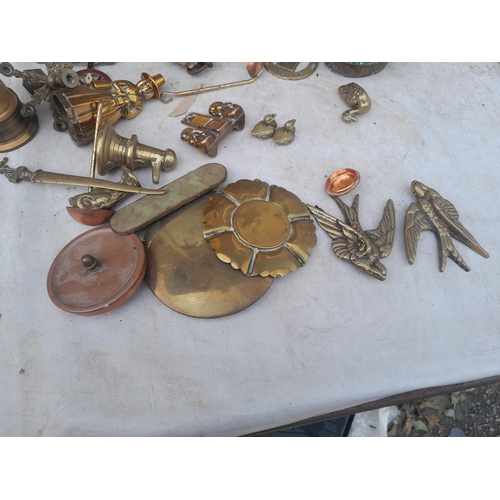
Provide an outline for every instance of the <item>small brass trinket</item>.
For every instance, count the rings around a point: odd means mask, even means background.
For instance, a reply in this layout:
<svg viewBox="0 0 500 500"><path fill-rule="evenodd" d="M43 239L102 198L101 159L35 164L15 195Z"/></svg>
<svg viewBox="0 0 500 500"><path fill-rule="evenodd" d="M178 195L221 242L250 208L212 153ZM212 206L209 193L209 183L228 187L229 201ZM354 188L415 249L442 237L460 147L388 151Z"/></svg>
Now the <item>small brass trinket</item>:
<svg viewBox="0 0 500 500"><path fill-rule="evenodd" d="M228 185L212 196L204 211L204 236L219 258L236 269L240 269L246 276L281 277L305 264L316 243L315 226L311 218L307 207L297 196L282 188L257 180L252 181L244 179Z"/></svg>
<svg viewBox="0 0 500 500"><path fill-rule="evenodd" d="M355 114L366 114L371 108L371 101L368 95L364 89L353 81L352 83L342 86L338 89L343 100L350 106L354 108L346 111L342 114L342 118L345 123L349 123L353 121L357 122L359 121Z"/></svg>
<svg viewBox="0 0 500 500"><path fill-rule="evenodd" d="M319 207L307 206L319 224L333 240L332 249L338 257L350 262L360 271L381 281L386 279L387 271L385 266L378 261L388 256L392 252L395 234L395 211L393 201L388 199L384 212L383 217L377 229L364 231L360 225L358 211L359 195L355 195L352 207L348 207L339 197L333 197L345 217L345 223L323 211Z"/></svg>
<svg viewBox="0 0 500 500"><path fill-rule="evenodd" d="M296 120L293 119L286 122L284 126L277 129L273 137L273 142L279 145L287 145L294 141L295 137L296 128L295 127Z"/></svg>
<svg viewBox="0 0 500 500"><path fill-rule="evenodd" d="M195 128L186 128L181 133L181 140L187 143L201 152L211 157L216 157L218 144L222 138L226 136L230 131L234 129L239 131L243 129L245 122L245 113L241 106L229 102L225 103L219 101L213 103L209 108L209 115L205 115L196 113L190 113L180 122Z"/></svg>
<svg viewBox="0 0 500 500"><path fill-rule="evenodd" d="M252 136L262 139L266 139L270 138L274 135L276 130L277 124L275 120L276 114L266 114L263 119L255 125L251 132Z"/></svg>
<svg viewBox="0 0 500 500"><path fill-rule="evenodd" d="M304 68L299 70L297 70L300 63L296 62L279 62L275 63L269 62L265 64L266 70L274 76L282 79L291 80L300 80L308 77L313 74L316 70L318 66L318 62L310 63Z"/></svg>
<svg viewBox="0 0 500 500"><path fill-rule="evenodd" d="M407 259L410 264L414 264L418 241L422 231L427 230L435 231L438 241L438 247L441 273L446 269L447 256L463 269L468 272L470 269L456 249L451 238L454 238L470 248L483 257L488 258L489 254L484 250L465 227L459 221L459 216L458 212L452 203L445 199L436 191L426 186L421 182L414 180L411 185L411 189L416 198L416 202L409 204L405 219L405 247Z"/></svg>

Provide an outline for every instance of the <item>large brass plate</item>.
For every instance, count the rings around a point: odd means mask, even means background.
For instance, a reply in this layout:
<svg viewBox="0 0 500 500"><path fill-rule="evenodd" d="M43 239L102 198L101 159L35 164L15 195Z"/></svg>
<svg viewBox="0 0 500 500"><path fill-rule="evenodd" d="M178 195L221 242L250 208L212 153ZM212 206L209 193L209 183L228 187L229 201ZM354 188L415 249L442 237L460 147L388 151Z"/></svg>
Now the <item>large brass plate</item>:
<svg viewBox="0 0 500 500"><path fill-rule="evenodd" d="M202 318L214 318L229 315L243 310L258 300L268 289L275 279L269 277L248 277L219 260L203 237L203 210L210 197L209 193L155 223L146 234L145 243L148 265L146 281L157 298L168 307L187 316Z"/></svg>

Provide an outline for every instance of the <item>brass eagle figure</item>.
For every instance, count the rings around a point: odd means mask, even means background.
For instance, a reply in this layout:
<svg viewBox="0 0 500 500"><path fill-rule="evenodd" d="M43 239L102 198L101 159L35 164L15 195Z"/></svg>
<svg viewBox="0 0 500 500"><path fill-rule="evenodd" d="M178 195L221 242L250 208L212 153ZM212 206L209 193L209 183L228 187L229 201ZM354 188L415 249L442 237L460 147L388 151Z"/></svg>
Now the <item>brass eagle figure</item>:
<svg viewBox="0 0 500 500"><path fill-rule="evenodd" d="M410 204L407 210L405 220L405 249L408 262L412 265L415 260L417 245L421 232L425 230L431 230L435 232L438 240L438 244L440 263L440 271L444 272L448 256L463 269L468 272L470 269L456 249L451 238L456 239L470 248L485 258L489 257L488 253L484 250L465 227L459 221L459 216L458 212L452 203L445 199L436 191L426 186L421 182L414 180L411 185L411 189L416 198L416 202Z"/></svg>
<svg viewBox="0 0 500 500"><path fill-rule="evenodd" d="M341 210L346 220L346 223L326 213L319 208L308 205L310 211L320 225L329 235L333 240L332 249L338 257L350 262L359 270L381 281L386 279L387 271L385 266L378 261L388 256L392 252L395 234L395 210L392 200L388 200L384 210L383 217L377 229L364 231L360 225L358 211L359 195L356 195L350 208L337 197L333 198Z"/></svg>

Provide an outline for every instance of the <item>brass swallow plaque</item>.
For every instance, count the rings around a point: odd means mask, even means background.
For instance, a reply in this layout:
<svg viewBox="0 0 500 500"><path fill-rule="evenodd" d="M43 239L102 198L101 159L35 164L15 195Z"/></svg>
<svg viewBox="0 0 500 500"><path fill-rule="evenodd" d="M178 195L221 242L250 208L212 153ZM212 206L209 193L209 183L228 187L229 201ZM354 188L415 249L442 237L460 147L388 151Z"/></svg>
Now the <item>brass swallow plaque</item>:
<svg viewBox="0 0 500 500"><path fill-rule="evenodd" d="M464 261L454 246L452 238L456 239L473 250L484 258L488 258L489 254L484 250L465 227L459 221L459 216L458 212L452 203L445 199L436 191L426 186L421 182L414 180L411 185L411 189L417 200L408 207L405 219L405 247L407 259L410 264L414 264L418 241L422 231L427 230L434 231L438 239L438 247L440 263L440 272L445 271L447 256L466 271L470 271L470 267Z"/></svg>
<svg viewBox="0 0 500 500"><path fill-rule="evenodd" d="M383 217L377 229L364 231L360 225L358 211L359 195L355 195L352 207L348 207L339 197L333 197L346 219L346 224L318 208L308 205L309 209L319 224L329 235L333 240L332 249L338 257L352 263L358 270L381 281L386 279L387 271L385 266L378 261L388 256L392 252L395 234L395 212L392 200L388 200L384 212Z"/></svg>

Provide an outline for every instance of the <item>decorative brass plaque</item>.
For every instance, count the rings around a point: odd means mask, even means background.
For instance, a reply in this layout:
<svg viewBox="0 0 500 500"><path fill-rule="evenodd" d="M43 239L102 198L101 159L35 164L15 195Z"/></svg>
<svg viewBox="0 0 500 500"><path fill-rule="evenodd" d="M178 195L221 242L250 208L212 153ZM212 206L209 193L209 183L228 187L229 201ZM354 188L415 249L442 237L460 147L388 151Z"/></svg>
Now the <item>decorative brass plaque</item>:
<svg viewBox="0 0 500 500"><path fill-rule="evenodd" d="M204 236L221 260L240 270L247 276L265 276L281 277L305 264L316 243L315 226L311 218L307 207L297 196L282 188L257 180L241 180L225 187L212 196L204 211Z"/></svg>

